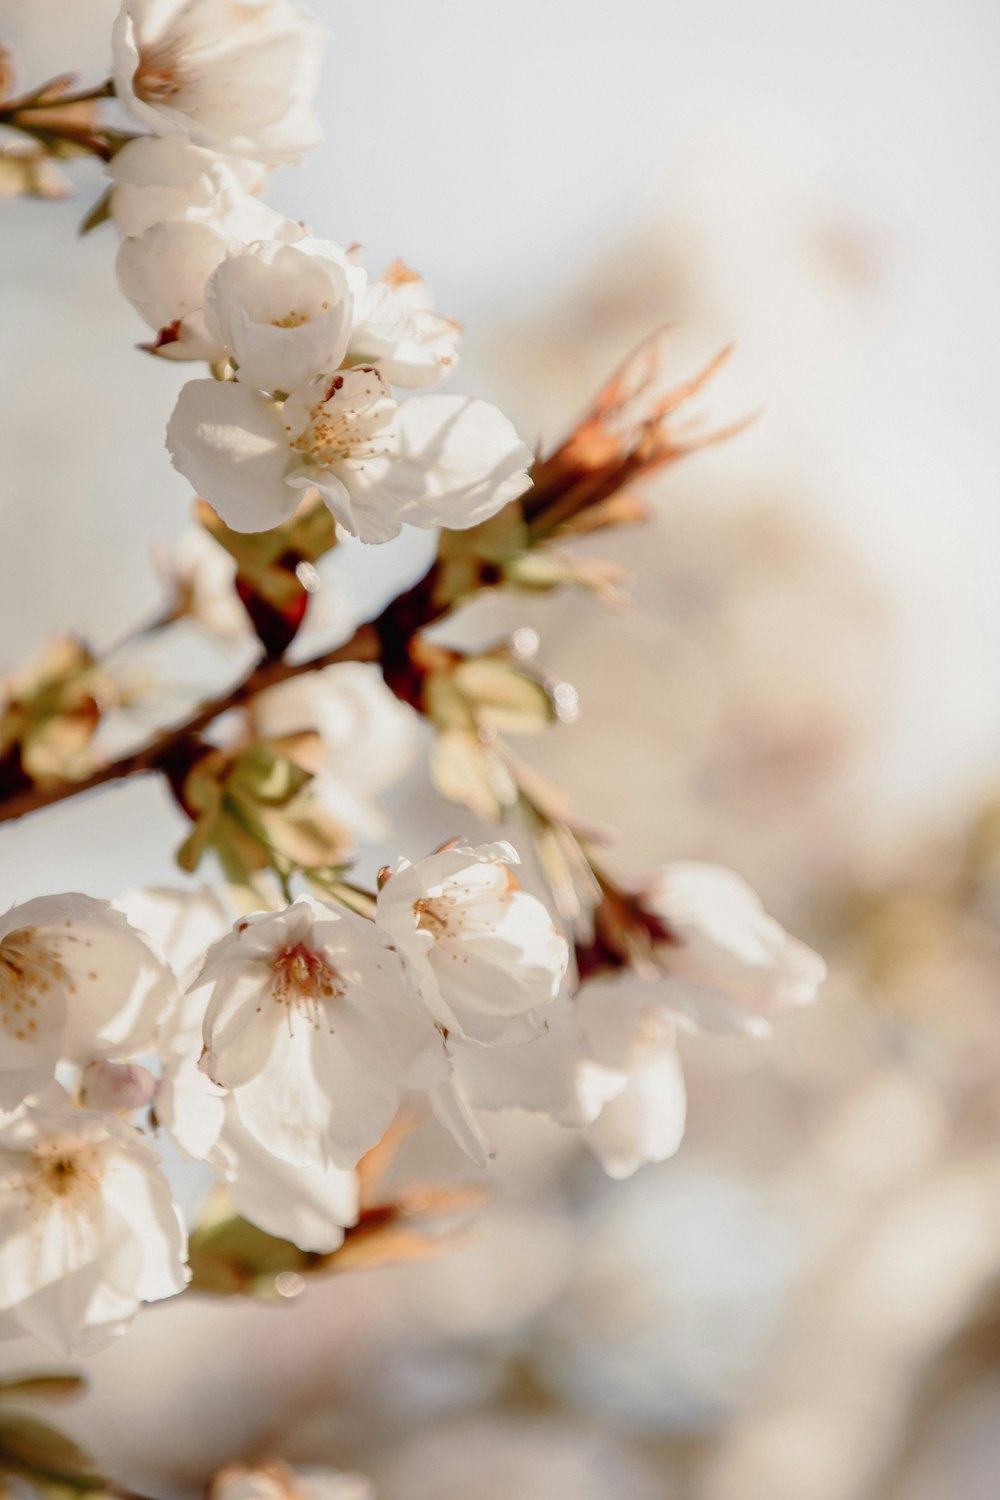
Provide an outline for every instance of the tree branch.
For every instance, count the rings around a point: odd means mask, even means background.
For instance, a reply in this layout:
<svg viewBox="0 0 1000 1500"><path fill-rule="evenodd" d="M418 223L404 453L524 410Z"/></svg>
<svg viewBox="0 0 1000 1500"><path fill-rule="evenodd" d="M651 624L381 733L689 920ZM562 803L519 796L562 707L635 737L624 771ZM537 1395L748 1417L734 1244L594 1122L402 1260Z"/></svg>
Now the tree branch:
<svg viewBox="0 0 1000 1500"><path fill-rule="evenodd" d="M204 701L187 721L160 734L139 749L99 768L81 780L57 782L43 787L31 786L0 803L0 823L15 821L32 813L114 782L162 769L178 746L187 738L204 730L223 714L241 706L259 693L284 681L347 661L376 662L382 660L382 640L377 623L365 623L344 645L301 662L293 663L280 659L262 659L242 680L222 694Z"/></svg>

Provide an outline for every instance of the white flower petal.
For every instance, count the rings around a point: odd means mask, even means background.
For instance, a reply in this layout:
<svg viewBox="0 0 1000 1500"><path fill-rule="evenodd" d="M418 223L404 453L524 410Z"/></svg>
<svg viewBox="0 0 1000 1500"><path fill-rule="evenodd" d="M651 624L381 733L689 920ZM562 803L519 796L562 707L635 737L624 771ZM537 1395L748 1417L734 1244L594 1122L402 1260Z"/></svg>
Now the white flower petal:
<svg viewBox="0 0 1000 1500"><path fill-rule="evenodd" d="M240 381L263 390L287 393L308 385L315 377L335 371L346 353L352 310L346 259L338 246L304 239L293 245L265 240L230 252L210 277L205 292L205 320L210 334L229 350L235 362Z"/></svg>
<svg viewBox="0 0 1000 1500"><path fill-rule="evenodd" d="M289 450L279 408L251 388L229 381L198 380L188 383L181 391L167 430L167 445L174 465L234 530L249 532L271 529L290 517L299 503L299 493L284 482L289 465Z"/></svg>
<svg viewBox="0 0 1000 1500"><path fill-rule="evenodd" d="M350 493L352 509L360 537L389 525L464 529L481 523L531 487L528 473L534 458L507 418L493 405L473 398L433 395L401 402L391 424L392 450L371 458L347 460L337 471Z"/></svg>

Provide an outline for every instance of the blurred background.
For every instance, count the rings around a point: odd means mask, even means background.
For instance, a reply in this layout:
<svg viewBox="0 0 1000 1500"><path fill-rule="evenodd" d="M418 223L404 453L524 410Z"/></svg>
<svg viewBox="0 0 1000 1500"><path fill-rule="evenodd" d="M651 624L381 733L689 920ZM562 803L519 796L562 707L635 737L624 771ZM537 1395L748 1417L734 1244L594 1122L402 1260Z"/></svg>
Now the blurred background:
<svg viewBox="0 0 1000 1500"><path fill-rule="evenodd" d="M303 171L276 174L269 201L330 237L365 243L374 268L401 254L430 278L441 308L468 328L456 387L498 400L530 442L555 439L631 346L653 327L675 322L678 380L731 340L738 352L705 400L712 420L762 414L739 439L675 467L655 487L655 522L596 547L631 570L634 607L616 612L587 598L486 603L466 628L487 639L524 624L539 631L542 660L580 690L581 719L523 747L526 758L564 784L572 806L614 834L618 867L636 875L669 858L718 859L749 878L783 922L826 954L833 973L818 1008L784 1022L773 1044L686 1040L690 1132L676 1160L615 1185L560 1132L524 1115L499 1119L491 1202L465 1246L440 1260L317 1284L289 1306L192 1305L151 1309L122 1342L92 1362L93 1393L65 1419L124 1481L156 1494L192 1492L219 1463L271 1454L368 1471L386 1500L995 1500L1000 1459L1000 629L997 399L1000 393L999 11L984 0L819 3L651 0L343 5L313 0L333 34L319 107L328 138ZM81 165L71 201L2 205L0 672L14 668L55 632L73 627L104 649L156 604L152 549L185 531L190 493L162 454L162 429L184 370L133 352L145 330L114 287L112 230L75 238L101 180ZM3 830L0 901L75 887L110 896L135 883L167 879L183 823L159 787L140 783ZM104 78L114 0L0 0L0 31L25 85L66 69ZM339 548L325 584L328 630L344 632L420 568L431 542L418 536L382 549ZM419 764L388 801L411 853L454 834L458 813L431 792ZM175 712L245 663L191 638L172 655L160 703ZM415 1139L400 1169L424 1176L464 1173L442 1140ZM38 1365L38 1350L11 1344L4 1365Z"/></svg>

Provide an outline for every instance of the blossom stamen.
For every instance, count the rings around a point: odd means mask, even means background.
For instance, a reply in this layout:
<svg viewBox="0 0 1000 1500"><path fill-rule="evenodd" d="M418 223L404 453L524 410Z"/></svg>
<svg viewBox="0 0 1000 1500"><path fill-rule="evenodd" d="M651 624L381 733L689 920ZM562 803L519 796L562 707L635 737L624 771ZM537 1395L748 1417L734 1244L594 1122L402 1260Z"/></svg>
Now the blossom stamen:
<svg viewBox="0 0 1000 1500"><path fill-rule="evenodd" d="M148 104L157 105L169 104L183 92L186 82L180 66L180 51L178 47L162 47L146 50L140 57L139 65L133 74L132 85L136 97Z"/></svg>
<svg viewBox="0 0 1000 1500"><path fill-rule="evenodd" d="M343 998L347 988L342 976L324 957L300 942L278 950L271 962L273 976L271 990L273 999L287 1008L290 1028L293 1011L305 1017L309 1024L319 1028L324 1012L324 1003L329 1000Z"/></svg>
<svg viewBox="0 0 1000 1500"><path fill-rule="evenodd" d="M56 1201L65 1207L77 1206L98 1188L104 1171L98 1149L70 1138L60 1138L40 1143L33 1148L32 1155L34 1170L27 1184L30 1195L37 1202L50 1205Z"/></svg>
<svg viewBox="0 0 1000 1500"><path fill-rule="evenodd" d="M55 986L64 985L69 995L76 992L62 959L58 941L48 936L42 936L35 927L25 927L8 934L0 943L0 1025L20 1041L37 1031L37 1018L30 1014L38 1009Z"/></svg>

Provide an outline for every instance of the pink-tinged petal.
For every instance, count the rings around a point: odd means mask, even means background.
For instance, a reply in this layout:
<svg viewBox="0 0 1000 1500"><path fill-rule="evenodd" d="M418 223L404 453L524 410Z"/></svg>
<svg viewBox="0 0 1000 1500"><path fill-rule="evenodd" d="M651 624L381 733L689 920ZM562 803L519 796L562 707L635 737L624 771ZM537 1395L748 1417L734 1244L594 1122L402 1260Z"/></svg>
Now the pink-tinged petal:
<svg viewBox="0 0 1000 1500"><path fill-rule="evenodd" d="M167 428L167 445L174 465L232 529L245 532L269 530L289 518L300 501L299 493L285 482L290 453L280 411L273 402L248 387L229 381L202 380L189 382L182 390Z"/></svg>

